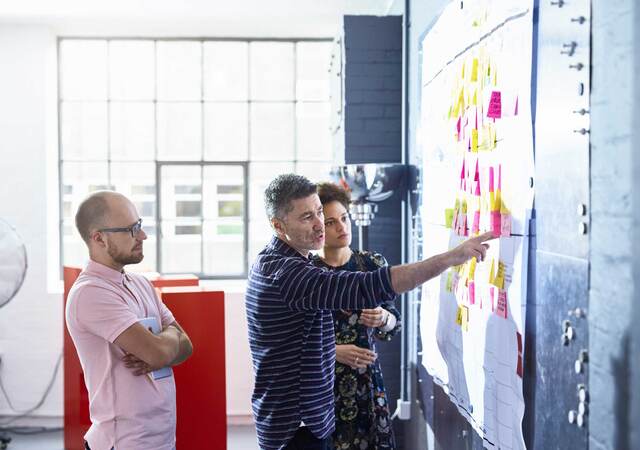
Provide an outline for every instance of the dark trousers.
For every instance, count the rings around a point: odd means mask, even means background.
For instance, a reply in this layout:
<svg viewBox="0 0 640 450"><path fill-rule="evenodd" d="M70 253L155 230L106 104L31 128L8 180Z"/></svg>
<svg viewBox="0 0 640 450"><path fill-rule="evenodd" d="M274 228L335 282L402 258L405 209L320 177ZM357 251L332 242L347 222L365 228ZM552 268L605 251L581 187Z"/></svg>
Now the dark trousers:
<svg viewBox="0 0 640 450"><path fill-rule="evenodd" d="M299 428L292 439L285 448L285 450L334 450L331 436L324 439L317 439L306 426L304 426Z"/></svg>

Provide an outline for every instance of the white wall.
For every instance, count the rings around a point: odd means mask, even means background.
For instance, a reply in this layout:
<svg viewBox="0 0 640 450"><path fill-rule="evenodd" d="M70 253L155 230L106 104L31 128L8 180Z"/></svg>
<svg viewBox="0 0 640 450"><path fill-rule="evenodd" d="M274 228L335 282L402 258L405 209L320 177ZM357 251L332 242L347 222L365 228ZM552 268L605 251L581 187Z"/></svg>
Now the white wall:
<svg viewBox="0 0 640 450"><path fill-rule="evenodd" d="M48 149L55 148L55 135L51 136L51 129L55 129L55 38L45 26L0 26L0 158L0 215L18 230L26 244L29 262L29 269L22 289L10 303L0 310L0 353L2 357L1 379L16 409L23 410L34 406L42 395L51 376L62 347L62 299L60 294L49 293L47 271L48 263L48 250L48 225L56 223L57 217L49 215L57 209L48 202L47 192L56 189L55 173L47 173ZM53 388L47 400L36 414L47 416L60 416L62 412L62 370L60 370ZM0 415L13 415L5 399L0 396Z"/></svg>

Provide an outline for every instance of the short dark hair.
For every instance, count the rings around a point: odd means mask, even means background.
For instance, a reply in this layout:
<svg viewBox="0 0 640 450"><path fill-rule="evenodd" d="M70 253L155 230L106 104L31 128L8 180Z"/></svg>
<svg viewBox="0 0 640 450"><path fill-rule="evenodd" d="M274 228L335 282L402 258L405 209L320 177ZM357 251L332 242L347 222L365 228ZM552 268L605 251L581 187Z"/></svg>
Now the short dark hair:
<svg viewBox="0 0 640 450"><path fill-rule="evenodd" d="M294 200L307 197L317 192L317 186L305 177L300 175L292 174L281 174L271 181L265 191L264 195L266 212L269 219L276 217L281 218L290 211L292 210L291 201Z"/></svg>
<svg viewBox="0 0 640 450"><path fill-rule="evenodd" d="M340 186L336 184L329 182L322 182L317 185L318 189L318 193L320 200L323 205L336 201L343 205L345 209L349 210L350 194L347 190Z"/></svg>
<svg viewBox="0 0 640 450"><path fill-rule="evenodd" d="M75 216L75 223L79 233L84 241L88 244L90 240L90 234L93 228L102 226L109 213L109 205L107 197L115 192L107 191L99 191L92 194L82 201Z"/></svg>

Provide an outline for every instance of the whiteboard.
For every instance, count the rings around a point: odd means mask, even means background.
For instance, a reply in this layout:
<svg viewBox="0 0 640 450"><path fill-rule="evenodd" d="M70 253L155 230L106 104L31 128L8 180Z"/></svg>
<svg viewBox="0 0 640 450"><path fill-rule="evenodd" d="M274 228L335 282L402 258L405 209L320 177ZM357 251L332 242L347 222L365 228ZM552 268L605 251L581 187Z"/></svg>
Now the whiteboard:
<svg viewBox="0 0 640 450"><path fill-rule="evenodd" d="M529 224L534 196L533 184L534 166L531 111L532 19L533 2L522 0L508 2L477 0L450 3L422 41L420 120L417 136L422 155L423 186L421 211L424 258L444 252L471 236L490 230L496 235L484 262L474 260L446 272L423 286L420 323L424 366L483 439L486 449L525 449L521 422L524 414L523 369L529 235Z"/></svg>

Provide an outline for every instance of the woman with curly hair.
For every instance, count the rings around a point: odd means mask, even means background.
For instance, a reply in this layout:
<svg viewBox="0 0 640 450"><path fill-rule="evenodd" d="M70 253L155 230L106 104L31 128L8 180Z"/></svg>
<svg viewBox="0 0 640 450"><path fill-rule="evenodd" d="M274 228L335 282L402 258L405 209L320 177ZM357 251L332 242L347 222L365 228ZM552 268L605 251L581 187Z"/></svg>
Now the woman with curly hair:
<svg viewBox="0 0 640 450"><path fill-rule="evenodd" d="M339 310L333 312L336 344L336 360L334 389L336 424L333 440L336 450L396 449L387 397L384 387L381 369L377 360L375 339L388 340L400 330L400 314L393 304L387 302L377 308L351 311ZM333 183L319 183L318 193L324 209L325 231L325 244L319 255L314 257L314 264L331 270L372 271L388 264L383 256L377 253L351 249L351 224L348 213L350 197L348 192Z"/></svg>

